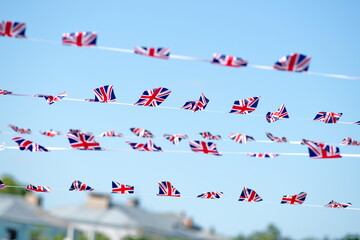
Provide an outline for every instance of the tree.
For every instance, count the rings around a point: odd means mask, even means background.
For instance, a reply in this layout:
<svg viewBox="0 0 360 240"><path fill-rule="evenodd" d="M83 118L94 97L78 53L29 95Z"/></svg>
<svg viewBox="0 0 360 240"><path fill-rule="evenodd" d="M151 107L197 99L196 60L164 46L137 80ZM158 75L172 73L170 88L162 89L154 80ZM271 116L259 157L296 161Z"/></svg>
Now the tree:
<svg viewBox="0 0 360 240"><path fill-rule="evenodd" d="M27 193L26 192L25 188L11 187L7 187L7 188L0 190L0 194L11 194L23 196ZM13 177L6 175L1 178L1 179L3 182L5 184L9 186L20 186L22 185L18 182L17 182Z"/></svg>

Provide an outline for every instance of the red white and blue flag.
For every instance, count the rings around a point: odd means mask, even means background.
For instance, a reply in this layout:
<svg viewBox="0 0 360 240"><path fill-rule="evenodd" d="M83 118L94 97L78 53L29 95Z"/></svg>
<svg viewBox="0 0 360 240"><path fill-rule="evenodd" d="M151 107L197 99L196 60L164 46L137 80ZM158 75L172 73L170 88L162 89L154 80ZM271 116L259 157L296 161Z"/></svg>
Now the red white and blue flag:
<svg viewBox="0 0 360 240"><path fill-rule="evenodd" d="M300 205L305 201L307 194L308 193L302 192L301 193L294 195L284 195L282 199L281 204L285 204Z"/></svg>
<svg viewBox="0 0 360 240"><path fill-rule="evenodd" d="M168 48L160 48L148 47L136 46L133 53L138 54L146 56L158 58L167 60L168 58L169 60L170 53L170 49Z"/></svg>
<svg viewBox="0 0 360 240"><path fill-rule="evenodd" d="M215 53L214 52L212 63L218 65L226 66L231 67L236 67L238 68L247 66L248 61L238 57L223 54Z"/></svg>
<svg viewBox="0 0 360 240"><path fill-rule="evenodd" d="M221 140L221 136L219 135L214 135L209 132L200 132L199 135L201 135L204 139L209 140Z"/></svg>
<svg viewBox="0 0 360 240"><path fill-rule="evenodd" d="M271 141L279 143L284 143L288 142L286 137L283 137L279 138L281 137L276 137L271 134L272 133L266 132L266 135Z"/></svg>
<svg viewBox="0 0 360 240"><path fill-rule="evenodd" d="M70 187L69 191L93 191L94 189L87 185L88 184L82 183L82 182L78 180L74 180Z"/></svg>
<svg viewBox="0 0 360 240"><path fill-rule="evenodd" d="M199 99L200 100L191 101L187 101L181 109L192 110L193 112L200 111L204 110L209 102L209 98L208 100L203 93L202 93Z"/></svg>
<svg viewBox="0 0 360 240"><path fill-rule="evenodd" d="M246 155L251 157L262 158L275 158L279 156L280 156L280 154L268 153L247 153Z"/></svg>
<svg viewBox="0 0 360 240"><path fill-rule="evenodd" d="M360 142L357 141L349 137L346 137L341 143L341 145L357 146L359 146L360 144Z"/></svg>
<svg viewBox="0 0 360 240"><path fill-rule="evenodd" d="M12 37L21 38L26 38L25 33L26 28L26 24L25 23L9 21L1 21L0 24L0 36Z"/></svg>
<svg viewBox="0 0 360 240"><path fill-rule="evenodd" d="M256 96L258 97L248 98L247 98L240 100L236 100L233 105L231 110L230 113L241 114L248 114L256 110L259 100L260 96Z"/></svg>
<svg viewBox="0 0 360 240"><path fill-rule="evenodd" d="M342 115L342 113L326 112L319 112L315 117L313 120L316 121L320 121L326 123L334 123L334 124L338 122Z"/></svg>
<svg viewBox="0 0 360 240"><path fill-rule="evenodd" d="M179 144L182 139L188 139L188 136L187 135L177 134L164 134L164 138L168 140L175 145Z"/></svg>
<svg viewBox="0 0 360 240"><path fill-rule="evenodd" d="M328 204L324 205L324 207L329 208L345 208L350 207L353 205L350 203L340 203L336 202L333 200L331 200Z"/></svg>
<svg viewBox="0 0 360 240"><path fill-rule="evenodd" d="M250 202L259 202L264 200L253 190L245 187L244 187L241 194L239 198L239 201Z"/></svg>
<svg viewBox="0 0 360 240"><path fill-rule="evenodd" d="M79 150L102 150L99 143L95 141L95 136L91 134L81 132L68 132L67 135L71 147L75 148Z"/></svg>
<svg viewBox="0 0 360 240"><path fill-rule="evenodd" d="M28 191L39 192L50 192L51 190L51 188L46 186L35 186L31 184L28 185L24 188Z"/></svg>
<svg viewBox="0 0 360 240"><path fill-rule="evenodd" d="M216 144L212 142L196 141L189 141L189 144L192 151L196 152L200 152L206 154L214 155L219 156L223 155L217 151L219 150L216 149Z"/></svg>
<svg viewBox="0 0 360 240"><path fill-rule="evenodd" d="M235 134L233 133L228 136L231 140L232 140L238 143L242 144L246 144L248 140L249 141L255 141L255 139L251 136L250 136L243 134Z"/></svg>
<svg viewBox="0 0 360 240"><path fill-rule="evenodd" d="M97 33L95 32L76 32L72 33L64 33L62 37L62 43L66 45L71 45L81 47L89 47L96 46L97 37Z"/></svg>
<svg viewBox="0 0 360 240"><path fill-rule="evenodd" d="M360 121L358 121L352 124L360 125Z"/></svg>
<svg viewBox="0 0 360 240"><path fill-rule="evenodd" d="M9 95L13 93L13 92L5 90L0 89L0 95Z"/></svg>
<svg viewBox="0 0 360 240"><path fill-rule="evenodd" d="M9 124L8 126L13 130L18 133L21 134L31 134L31 130L27 128L27 129L25 128L21 128L17 126Z"/></svg>
<svg viewBox="0 0 360 240"><path fill-rule="evenodd" d="M303 72L304 72L308 71L311 58L312 57L308 57L305 55L297 53L293 53L293 54L288 55L281 58L275 63L274 68L274 69L286 71Z"/></svg>
<svg viewBox="0 0 360 240"><path fill-rule="evenodd" d="M1 179L0 182L0 189L5 189L7 187L6 184L3 183Z"/></svg>
<svg viewBox="0 0 360 240"><path fill-rule="evenodd" d="M308 146L309 156L310 158L315 159L320 159L337 158L341 158L340 151L338 147L333 146L323 143L314 141L306 140L305 141L303 138L302 143Z"/></svg>
<svg viewBox="0 0 360 240"><path fill-rule="evenodd" d="M159 194L158 192L157 196L164 196L175 197L179 197L181 196L179 191L174 187L172 185L169 181L160 181L162 182L158 182L159 188Z"/></svg>
<svg viewBox="0 0 360 240"><path fill-rule="evenodd" d="M18 145L20 150L23 151L40 152L48 152L50 151L46 148L38 144L28 140L26 140L20 137L16 137L11 140L14 140Z"/></svg>
<svg viewBox="0 0 360 240"><path fill-rule="evenodd" d="M213 191L215 192L209 192L203 193L197 196L197 198L210 199L218 199L223 196L223 192L219 192Z"/></svg>
<svg viewBox="0 0 360 240"><path fill-rule="evenodd" d="M103 102L101 103L115 102L116 100L116 98L113 90L113 86L111 85L108 85L94 89L95 95L95 99L85 99L85 101L94 102Z"/></svg>
<svg viewBox="0 0 360 240"><path fill-rule="evenodd" d="M134 186L127 185L112 181L112 193L125 194L133 194L134 192Z"/></svg>
<svg viewBox="0 0 360 240"><path fill-rule="evenodd" d="M134 133L136 136L144 138L154 138L154 135L148 130L140 128L130 128L130 131Z"/></svg>
<svg viewBox="0 0 360 240"><path fill-rule="evenodd" d="M101 133L100 137L123 137L123 134L119 133L115 133L115 131L113 130L112 130L105 132Z"/></svg>
<svg viewBox="0 0 360 240"><path fill-rule="evenodd" d="M161 147L156 146L151 139L150 141L149 139L148 143L138 143L127 141L125 142L127 143L136 151L141 151L158 152L162 152L162 151Z"/></svg>
<svg viewBox="0 0 360 240"><path fill-rule="evenodd" d="M141 97L140 98L134 105L144 106L155 107L159 106L169 95L172 92L168 89L163 87L158 87L160 88L156 88L144 91Z"/></svg>
<svg viewBox="0 0 360 240"><path fill-rule="evenodd" d="M284 104L280 106L280 107L276 112L272 113L273 112L268 112L266 115L266 120L270 123L274 122L281 119L288 118L289 118L289 116Z"/></svg>
<svg viewBox="0 0 360 240"><path fill-rule="evenodd" d="M68 93L64 92L65 93L61 93L56 96L48 95L38 94L34 96L37 97L41 97L45 98L45 101L46 99L49 105L54 104L54 103L59 101L68 95Z"/></svg>
<svg viewBox="0 0 360 240"><path fill-rule="evenodd" d="M55 137L53 136L61 135L61 132L57 131L50 130L48 131L40 131L40 134L50 137Z"/></svg>

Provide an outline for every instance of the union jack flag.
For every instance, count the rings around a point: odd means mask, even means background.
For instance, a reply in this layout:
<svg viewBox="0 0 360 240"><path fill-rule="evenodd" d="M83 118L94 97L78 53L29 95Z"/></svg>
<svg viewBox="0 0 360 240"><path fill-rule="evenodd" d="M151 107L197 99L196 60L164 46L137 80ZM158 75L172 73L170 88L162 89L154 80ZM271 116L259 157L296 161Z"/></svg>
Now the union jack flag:
<svg viewBox="0 0 360 240"><path fill-rule="evenodd" d="M156 152L160 152L162 151L161 147L156 146L150 139L148 142L149 143L142 144L144 143L136 143L128 141L125 141L136 151L147 151Z"/></svg>
<svg viewBox="0 0 360 240"><path fill-rule="evenodd" d="M68 95L68 93L64 92L65 93L61 93L56 96L48 95L38 94L34 96L37 97L41 97L45 98L45 101L46 99L49 105L50 105L54 103L59 101Z"/></svg>
<svg viewBox="0 0 360 240"><path fill-rule="evenodd" d="M169 181L160 181L162 182L158 182L159 188L159 194L156 195L159 196L164 196L175 197L179 197L181 196L179 191L174 187L172 185Z"/></svg>
<svg viewBox="0 0 360 240"><path fill-rule="evenodd" d="M189 141L189 144L192 151L197 152L201 152L205 154L215 155L217 156L221 156L222 154L218 152L218 151L216 148L216 144L212 142L196 141Z"/></svg>
<svg viewBox="0 0 360 240"><path fill-rule="evenodd" d="M134 186L127 185L121 184L117 182L112 181L112 193L129 194L133 194L134 192Z"/></svg>
<svg viewBox="0 0 360 240"><path fill-rule="evenodd" d="M109 130L111 131L104 132L99 136L102 137L123 137L123 134L119 133L115 133L115 131L113 130Z"/></svg>
<svg viewBox="0 0 360 240"><path fill-rule="evenodd" d="M137 46L136 48L135 46L134 53L137 54L144 55L146 56L158 58L167 60L168 58L169 60L170 53L170 49L168 48L161 48L147 47Z"/></svg>
<svg viewBox="0 0 360 240"><path fill-rule="evenodd" d="M0 95L9 95L13 93L13 92L5 90L0 89Z"/></svg>
<svg viewBox="0 0 360 240"><path fill-rule="evenodd" d="M309 66L311 58L312 57L308 57L305 55L297 53L293 53L293 54L288 55L281 58L275 63L274 68L274 69L286 71L303 72L309 71L308 70Z"/></svg>
<svg viewBox="0 0 360 240"><path fill-rule="evenodd" d="M20 137L16 137L11 140L14 140L18 145L20 150L23 151L40 152L48 152L50 151L46 148L38 144L28 140L26 140Z"/></svg>
<svg viewBox="0 0 360 240"><path fill-rule="evenodd" d="M208 140L221 140L221 136L219 135L213 135L209 132L200 132L199 135L200 135L204 138Z"/></svg>
<svg viewBox="0 0 360 240"><path fill-rule="evenodd" d="M243 134L233 134L233 133L229 135L229 138L234 141L241 144L246 144L248 140L249 141L255 141L255 139L251 136L250 136Z"/></svg>
<svg viewBox="0 0 360 240"><path fill-rule="evenodd" d="M6 184L3 183L1 179L0 182L0 189L5 189L6 188Z"/></svg>
<svg viewBox="0 0 360 240"><path fill-rule="evenodd" d="M51 188L46 186L35 186L31 184L30 184L28 185L27 185L25 189L28 191L39 192L50 192L51 190Z"/></svg>
<svg viewBox="0 0 360 240"><path fill-rule="evenodd" d="M266 153L247 153L246 155L251 157L262 158L275 158L279 156L280 156L280 154Z"/></svg>
<svg viewBox="0 0 360 240"><path fill-rule="evenodd" d="M352 124L360 125L360 121L358 121Z"/></svg>
<svg viewBox="0 0 360 240"><path fill-rule="evenodd" d="M242 192L239 198L239 201L250 202L259 202L264 200L253 190L245 187L244 187Z"/></svg>
<svg viewBox="0 0 360 240"><path fill-rule="evenodd" d="M238 68L242 67L246 67L248 62L247 60L242 59L238 57L226 55L222 54L214 53L212 63L215 64L225 66L234 67L238 67Z"/></svg>
<svg viewBox="0 0 360 240"><path fill-rule="evenodd" d="M87 185L88 184L82 183L82 182L78 180L74 180L70 187L69 191L93 191L94 189Z"/></svg>
<svg viewBox="0 0 360 240"><path fill-rule="evenodd" d="M130 128L130 131L134 133L136 136L144 138L154 138L154 135L148 130L140 128Z"/></svg>
<svg viewBox="0 0 360 240"><path fill-rule="evenodd" d="M334 123L334 124L338 122L342 115L342 113L326 112L319 112L315 117L313 120L316 121L320 121L326 123Z"/></svg>
<svg viewBox="0 0 360 240"><path fill-rule="evenodd" d="M75 148L79 150L102 150L99 143L95 141L95 137L94 135L81 132L75 133L77 132L68 132L67 135L71 147Z"/></svg>
<svg viewBox="0 0 360 240"><path fill-rule="evenodd" d="M50 130L48 131L40 131L40 134L50 137L55 137L53 136L61 135L61 132L57 131Z"/></svg>
<svg viewBox="0 0 360 240"><path fill-rule="evenodd" d="M193 112L200 111L204 110L209 102L209 98L208 100L203 93L202 93L199 99L200 100L191 101L187 101L181 109L192 110Z"/></svg>
<svg viewBox="0 0 360 240"><path fill-rule="evenodd" d="M309 156L310 158L314 159L318 159L337 158L341 158L340 152L339 148L334 146L328 145L324 143L313 141L303 139L302 142L303 143L308 146Z"/></svg>
<svg viewBox="0 0 360 240"><path fill-rule="evenodd" d="M256 110L259 100L260 96L256 97L250 98L246 98L241 100L236 100L233 105L231 110L230 113L241 114L248 114Z"/></svg>
<svg viewBox="0 0 360 240"><path fill-rule="evenodd" d="M84 132L80 129L69 129L69 132L75 134L81 133L87 135L94 135L90 132Z"/></svg>
<svg viewBox="0 0 360 240"><path fill-rule="evenodd" d="M336 202L333 200L331 200L328 204L324 205L324 207L329 208L345 208L350 207L353 205L350 203L340 203Z"/></svg>
<svg viewBox="0 0 360 240"><path fill-rule="evenodd" d="M75 32L73 33L64 33L62 37L62 43L66 45L72 45L80 47L89 47L96 46L97 34L96 32Z"/></svg>
<svg viewBox="0 0 360 240"><path fill-rule="evenodd" d="M341 146L342 145L357 146L360 145L360 142L357 141L352 139L353 138L347 137L341 142Z"/></svg>
<svg viewBox="0 0 360 240"><path fill-rule="evenodd" d="M94 102L104 102L102 103L115 102L116 100L116 98L113 90L113 86L111 85L108 85L94 89L95 95L95 99L85 99L85 101Z"/></svg>
<svg viewBox="0 0 360 240"><path fill-rule="evenodd" d="M0 36L14 37L19 38L26 38L25 33L26 28L26 24L25 23L9 21L1 21L0 24Z"/></svg>
<svg viewBox="0 0 360 240"><path fill-rule="evenodd" d="M182 139L188 139L188 136L187 135L175 134L164 134L164 138L165 138L175 145L179 144Z"/></svg>
<svg viewBox="0 0 360 240"><path fill-rule="evenodd" d="M274 136L270 133L266 132L266 136L272 141L279 143L283 143L288 142L286 138L287 137L283 137L279 138L281 137L276 137Z"/></svg>
<svg viewBox="0 0 360 240"><path fill-rule="evenodd" d="M31 130L30 129L20 128L14 125L9 124L8 126L16 132L20 134L31 134Z"/></svg>
<svg viewBox="0 0 360 240"><path fill-rule="evenodd" d="M301 193L294 195L284 195L282 199L281 204L285 204L300 205L305 201L307 194L308 193L302 192Z"/></svg>
<svg viewBox="0 0 360 240"><path fill-rule="evenodd" d="M160 105L169 95L171 92L169 89L162 87L158 88L156 88L145 91L143 93L139 100L135 103L133 104L136 105L143 106L156 107Z"/></svg>
<svg viewBox="0 0 360 240"><path fill-rule="evenodd" d="M270 123L271 123L284 118L289 118L289 116L284 104L280 106L280 107L276 112L272 113L273 112L268 112L266 115L266 120Z"/></svg>
<svg viewBox="0 0 360 240"><path fill-rule="evenodd" d="M203 193L197 196L197 198L210 199L218 199L223 196L223 192L205 192L207 193Z"/></svg>

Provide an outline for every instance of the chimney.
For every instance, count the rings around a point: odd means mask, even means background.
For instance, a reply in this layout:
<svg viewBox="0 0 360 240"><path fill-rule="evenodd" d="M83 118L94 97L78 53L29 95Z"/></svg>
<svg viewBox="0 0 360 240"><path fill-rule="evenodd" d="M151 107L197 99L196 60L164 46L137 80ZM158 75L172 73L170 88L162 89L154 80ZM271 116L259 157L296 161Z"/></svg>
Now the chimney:
<svg viewBox="0 0 360 240"><path fill-rule="evenodd" d="M136 198L129 198L127 202L128 206L133 207L138 207L140 205L140 201Z"/></svg>
<svg viewBox="0 0 360 240"><path fill-rule="evenodd" d="M87 199L87 207L90 208L102 210L104 210L109 208L111 204L111 200L109 195L93 193L89 193Z"/></svg>
<svg viewBox="0 0 360 240"><path fill-rule="evenodd" d="M42 203L42 198L35 194L33 194L28 192L28 193L25 194L25 201L35 206L40 207L41 207Z"/></svg>
<svg viewBox="0 0 360 240"><path fill-rule="evenodd" d="M183 222L185 228L187 228L192 229L193 227L193 222L191 218L190 217L186 217Z"/></svg>

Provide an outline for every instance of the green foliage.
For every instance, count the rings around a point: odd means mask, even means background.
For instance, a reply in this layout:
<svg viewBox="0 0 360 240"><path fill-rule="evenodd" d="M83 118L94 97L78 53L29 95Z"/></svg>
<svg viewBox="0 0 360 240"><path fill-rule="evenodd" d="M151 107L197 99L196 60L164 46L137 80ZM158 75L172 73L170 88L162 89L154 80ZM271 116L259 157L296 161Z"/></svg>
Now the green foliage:
<svg viewBox="0 0 360 240"><path fill-rule="evenodd" d="M95 240L110 240L110 238L109 238L103 234L99 233L96 233L95 238Z"/></svg>
<svg viewBox="0 0 360 240"><path fill-rule="evenodd" d="M179 238L148 238L143 236L137 237L128 236L123 239L124 240L185 240L187 239Z"/></svg>
<svg viewBox="0 0 360 240"><path fill-rule="evenodd" d="M354 234L349 234L344 237L339 240L360 240L360 235Z"/></svg>
<svg viewBox="0 0 360 240"><path fill-rule="evenodd" d="M19 188L10 187L0 190L0 194L11 194L23 196L27 193L26 192L25 188ZM1 179L4 183L5 184L11 186L20 186L21 184L16 181L13 177L4 175Z"/></svg>

